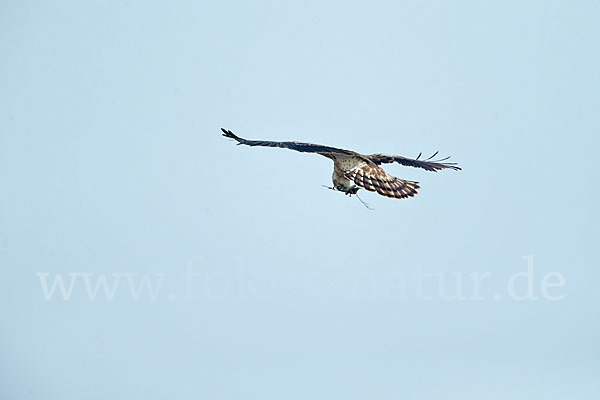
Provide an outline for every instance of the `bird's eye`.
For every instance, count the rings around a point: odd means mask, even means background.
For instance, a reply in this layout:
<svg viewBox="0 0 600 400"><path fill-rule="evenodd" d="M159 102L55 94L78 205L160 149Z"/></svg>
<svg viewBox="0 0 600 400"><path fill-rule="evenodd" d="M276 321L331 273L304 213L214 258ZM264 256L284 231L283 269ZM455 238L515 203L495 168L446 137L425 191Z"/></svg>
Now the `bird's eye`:
<svg viewBox="0 0 600 400"><path fill-rule="evenodd" d="M344 186L340 184L336 186L337 190L342 191Z"/></svg>

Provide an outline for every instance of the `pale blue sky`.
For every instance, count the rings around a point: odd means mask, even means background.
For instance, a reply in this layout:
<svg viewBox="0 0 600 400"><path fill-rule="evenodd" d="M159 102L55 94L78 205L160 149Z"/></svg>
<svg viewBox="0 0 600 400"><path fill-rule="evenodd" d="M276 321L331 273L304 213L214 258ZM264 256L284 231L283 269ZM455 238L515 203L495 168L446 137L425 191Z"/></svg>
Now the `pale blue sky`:
<svg viewBox="0 0 600 400"><path fill-rule="evenodd" d="M333 399L395 398L400 399L590 399L600 395L598 224L597 154L600 128L600 3L592 1L470 1L282 2L2 1L0 11L0 397L8 399ZM433 173L392 165L385 167L393 175L422 182L418 197L399 201L360 192L376 211L320 186L331 182L332 162L322 157L275 149L239 147L219 135L222 126L248 138L310 141L365 152L451 155L465 170ZM532 300L519 301L510 297L509 278L526 270L533 259ZM102 277L119 284L109 301L101 288L94 301L86 293L85 278L94 284ZM57 276L75 284L67 301L56 291L47 301L42 282L52 283ZM155 286L155 300L144 289L135 301L128 283L136 287L146 275ZM527 277L516 275L514 289L520 297L528 293ZM457 291L455 274L461 277L464 301L443 298ZM543 296L542 280L554 271L545 283L565 284L547 288L554 301ZM484 277L477 297L473 292L473 276ZM198 276L183 277L187 269Z"/></svg>

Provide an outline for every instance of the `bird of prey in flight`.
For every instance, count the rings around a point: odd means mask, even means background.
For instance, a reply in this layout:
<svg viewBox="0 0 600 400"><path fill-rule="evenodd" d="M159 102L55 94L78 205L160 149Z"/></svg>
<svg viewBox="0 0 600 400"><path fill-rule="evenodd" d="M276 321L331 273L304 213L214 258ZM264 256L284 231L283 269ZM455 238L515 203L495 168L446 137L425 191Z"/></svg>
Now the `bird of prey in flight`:
<svg viewBox="0 0 600 400"><path fill-rule="evenodd" d="M332 189L343 192L350 196L357 193L360 188L392 198L401 199L414 196L420 187L417 182L401 179L387 174L380 166L381 164L398 163L405 166L420 168L434 172L444 169L461 170L455 163L444 162L450 157L438 160L433 160L437 153L426 159L420 159L421 153L416 159L407 158L402 156L378 153L367 155L348 150L316 144L291 141L278 141L248 140L237 136L232 131L221 128L223 136L236 140L238 145L273 147L284 148L306 153L317 153L334 161L334 169L332 177L333 185Z"/></svg>

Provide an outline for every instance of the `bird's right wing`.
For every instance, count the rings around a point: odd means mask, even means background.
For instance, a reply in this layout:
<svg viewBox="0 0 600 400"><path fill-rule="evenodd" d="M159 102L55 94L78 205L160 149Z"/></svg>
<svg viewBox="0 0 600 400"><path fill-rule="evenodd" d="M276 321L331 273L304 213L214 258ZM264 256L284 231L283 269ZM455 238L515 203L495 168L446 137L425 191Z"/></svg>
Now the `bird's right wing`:
<svg viewBox="0 0 600 400"><path fill-rule="evenodd" d="M356 155L357 153L348 150L327 146L316 144L291 141L281 141L247 140L239 137L232 132L232 131L221 128L224 137L230 138L236 140L239 145L273 147L285 148L301 152L323 154L333 154Z"/></svg>

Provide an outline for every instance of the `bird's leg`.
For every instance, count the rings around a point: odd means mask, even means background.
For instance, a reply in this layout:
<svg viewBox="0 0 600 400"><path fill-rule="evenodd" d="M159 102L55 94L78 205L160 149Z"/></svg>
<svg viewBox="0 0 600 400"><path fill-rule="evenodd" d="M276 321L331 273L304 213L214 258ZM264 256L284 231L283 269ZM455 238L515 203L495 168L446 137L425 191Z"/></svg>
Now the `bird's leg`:
<svg viewBox="0 0 600 400"><path fill-rule="evenodd" d="M345 190L345 194L350 196L357 193L360 188L358 186L354 185L352 185L352 186Z"/></svg>
<svg viewBox="0 0 600 400"><path fill-rule="evenodd" d="M367 209L372 210L374 209L370 207L368 203L364 202L358 195L357 193L360 188L356 185L352 185L351 187L345 190L345 194L351 197L354 193L358 199Z"/></svg>

